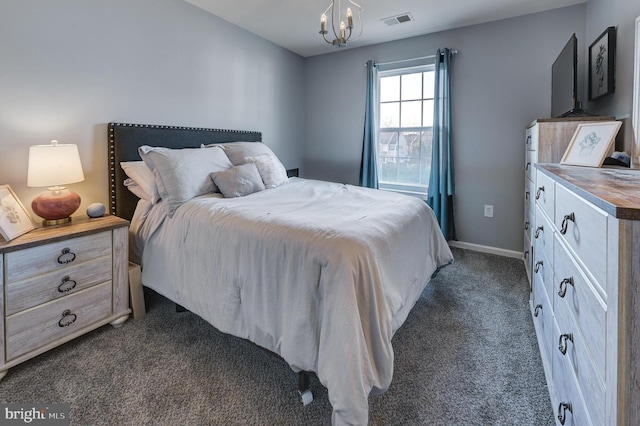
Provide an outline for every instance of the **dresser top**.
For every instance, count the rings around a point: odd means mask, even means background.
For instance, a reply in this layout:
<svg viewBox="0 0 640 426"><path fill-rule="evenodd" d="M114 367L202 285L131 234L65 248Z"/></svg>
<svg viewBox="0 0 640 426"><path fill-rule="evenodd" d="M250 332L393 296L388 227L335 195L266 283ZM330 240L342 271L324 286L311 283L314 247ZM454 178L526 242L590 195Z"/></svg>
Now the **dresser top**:
<svg viewBox="0 0 640 426"><path fill-rule="evenodd" d="M129 222L116 216L106 215L103 217L96 218L80 217L73 217L71 222L59 225L49 226L45 227L39 226L35 229L8 242L0 236L0 253L18 250L40 245L44 242L53 242L67 239L73 237L80 236L113 229L125 226L128 226Z"/></svg>
<svg viewBox="0 0 640 426"><path fill-rule="evenodd" d="M532 127L539 123L552 123L575 122L580 122L603 121L614 121L616 117L612 116L572 116L568 117L546 118L539 118L531 122L527 127Z"/></svg>
<svg viewBox="0 0 640 426"><path fill-rule="evenodd" d="M557 182L578 194L601 209L619 219L640 220L640 171L624 168L612 167L596 168L556 164L536 164L537 168Z"/></svg>

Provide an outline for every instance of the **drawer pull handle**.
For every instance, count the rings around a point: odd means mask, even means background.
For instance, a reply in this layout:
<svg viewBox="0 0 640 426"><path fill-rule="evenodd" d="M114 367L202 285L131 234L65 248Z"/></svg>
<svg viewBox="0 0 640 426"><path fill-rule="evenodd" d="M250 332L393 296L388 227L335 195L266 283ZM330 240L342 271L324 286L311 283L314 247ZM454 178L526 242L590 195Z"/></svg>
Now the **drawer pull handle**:
<svg viewBox="0 0 640 426"><path fill-rule="evenodd" d="M76 287L77 283L75 280L71 280L69 276L66 276L62 278L62 282L61 283L58 287L58 291L61 293L67 293L74 289Z"/></svg>
<svg viewBox="0 0 640 426"><path fill-rule="evenodd" d="M525 224L524 228L526 229L524 230L529 230L530 226L529 221L526 221Z"/></svg>
<svg viewBox="0 0 640 426"><path fill-rule="evenodd" d="M531 162L527 162L525 168L526 172L527 171L529 170L531 166Z"/></svg>
<svg viewBox="0 0 640 426"><path fill-rule="evenodd" d="M562 298L564 298L566 294L568 288L567 285L569 285L574 286L574 282L573 277L568 277L570 278L565 278L560 282L559 287L558 295Z"/></svg>
<svg viewBox="0 0 640 426"><path fill-rule="evenodd" d="M72 324L76 321L77 317L77 315L70 312L70 310L66 310L62 313L62 317L59 321L58 324L60 328L66 327Z"/></svg>
<svg viewBox="0 0 640 426"><path fill-rule="evenodd" d="M543 266L543 262L542 260L537 262L536 263L534 268L534 272L537 273L538 273L541 266Z"/></svg>
<svg viewBox="0 0 640 426"><path fill-rule="evenodd" d="M57 262L60 264L67 264L73 262L76 258L76 254L72 252L71 252L69 248L64 248L61 255L57 258Z"/></svg>
<svg viewBox="0 0 640 426"><path fill-rule="evenodd" d="M539 226L536 230L534 235L536 239L539 237L540 232L543 232L544 231L544 227L543 226Z"/></svg>
<svg viewBox="0 0 640 426"><path fill-rule="evenodd" d="M525 193L525 200L529 200L530 198L530 193L531 192L527 191Z"/></svg>
<svg viewBox="0 0 640 426"><path fill-rule="evenodd" d="M529 254L529 250L526 250L524 253L524 257L525 261L527 259Z"/></svg>
<svg viewBox="0 0 640 426"><path fill-rule="evenodd" d="M568 411L572 413L572 403L562 402L558 405L558 414L557 416L559 421L561 425L564 425L566 420L566 412Z"/></svg>
<svg viewBox="0 0 640 426"><path fill-rule="evenodd" d="M572 333L566 333L568 334L564 334L560 335L559 342L559 348L560 352L564 355L566 355L568 348L568 341L574 342L573 341L573 337Z"/></svg>
<svg viewBox="0 0 640 426"><path fill-rule="evenodd" d="M531 143L531 137L529 134L526 138L525 143L527 145Z"/></svg>
<svg viewBox="0 0 640 426"><path fill-rule="evenodd" d="M543 306L540 304L539 304L535 306L534 313L534 317L538 317L540 311L542 310Z"/></svg>
<svg viewBox="0 0 640 426"><path fill-rule="evenodd" d="M567 231L569 221L571 221L575 223L575 216L573 212L571 214L565 215L562 222L561 227L560 233L564 235Z"/></svg>
<svg viewBox="0 0 640 426"><path fill-rule="evenodd" d="M545 190L544 186L540 187L539 187L536 192L535 199L537 200L541 197L541 193L545 191Z"/></svg>

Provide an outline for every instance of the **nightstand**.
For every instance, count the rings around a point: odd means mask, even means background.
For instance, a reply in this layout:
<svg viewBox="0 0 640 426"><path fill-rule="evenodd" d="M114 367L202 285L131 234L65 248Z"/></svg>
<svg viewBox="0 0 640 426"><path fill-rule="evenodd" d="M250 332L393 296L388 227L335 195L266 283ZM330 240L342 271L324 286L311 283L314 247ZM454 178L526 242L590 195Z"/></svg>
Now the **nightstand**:
<svg viewBox="0 0 640 426"><path fill-rule="evenodd" d="M115 327L122 325L129 315L128 254L128 221L114 216L107 216L98 218L74 218L70 224L38 228L9 242L0 239L0 309L0 342L2 349L0 356L0 380L5 376L9 368L108 323Z"/></svg>

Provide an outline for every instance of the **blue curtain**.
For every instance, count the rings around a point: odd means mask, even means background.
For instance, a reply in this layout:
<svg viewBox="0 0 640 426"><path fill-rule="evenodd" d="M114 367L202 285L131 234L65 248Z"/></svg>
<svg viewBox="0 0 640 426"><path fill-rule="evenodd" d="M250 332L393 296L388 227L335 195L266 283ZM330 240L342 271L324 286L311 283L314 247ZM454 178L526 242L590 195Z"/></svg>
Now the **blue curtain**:
<svg viewBox="0 0 640 426"><path fill-rule="evenodd" d="M437 50L436 57L434 106L433 141L432 162L427 201L435 213L444 236L448 240L456 240L456 236L454 220L454 195L455 191L451 139L451 109L450 66L452 54L451 49Z"/></svg>
<svg viewBox="0 0 640 426"><path fill-rule="evenodd" d="M360 185L366 187L378 189L377 165L376 156L376 146L377 124L376 120L377 80L377 70L374 62L370 60L366 66L367 71L365 116L363 145L360 174Z"/></svg>

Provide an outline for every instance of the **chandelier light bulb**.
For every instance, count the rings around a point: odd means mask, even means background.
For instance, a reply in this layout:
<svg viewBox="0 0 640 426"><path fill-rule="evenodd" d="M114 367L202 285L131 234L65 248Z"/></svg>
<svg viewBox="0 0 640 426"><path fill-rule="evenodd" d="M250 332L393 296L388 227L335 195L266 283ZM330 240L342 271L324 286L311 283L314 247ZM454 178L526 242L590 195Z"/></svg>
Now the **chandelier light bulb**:
<svg viewBox="0 0 640 426"><path fill-rule="evenodd" d="M320 22L321 24L320 34L327 34L326 26L327 22L327 17L325 13L324 12L321 16Z"/></svg>
<svg viewBox="0 0 640 426"><path fill-rule="evenodd" d="M342 47L347 45L347 41L352 39L352 35L356 35L353 40L358 39L362 34L363 27L361 17L362 7L352 0L348 0L348 3L355 7L359 29L358 35L352 33L354 29L354 10L350 7L346 8L346 11L341 8L341 1L336 2L332 0L321 15L320 24L321 24L319 33L322 34L324 41L336 47ZM334 39L332 40L325 35L329 33L327 27L328 15L331 15L330 23L331 29Z"/></svg>

